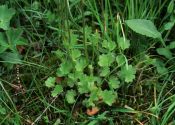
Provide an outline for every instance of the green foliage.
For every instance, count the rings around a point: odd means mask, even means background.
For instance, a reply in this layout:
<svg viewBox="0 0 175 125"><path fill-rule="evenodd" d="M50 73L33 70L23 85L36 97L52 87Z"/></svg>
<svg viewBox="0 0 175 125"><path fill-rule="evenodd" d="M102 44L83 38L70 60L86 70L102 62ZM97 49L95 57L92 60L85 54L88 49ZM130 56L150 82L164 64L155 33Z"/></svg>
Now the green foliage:
<svg viewBox="0 0 175 125"><path fill-rule="evenodd" d="M114 61L114 55L111 53L107 54L103 54L99 56L99 60L98 64L102 67L106 67L111 66L111 65Z"/></svg>
<svg viewBox="0 0 175 125"><path fill-rule="evenodd" d="M76 63L75 67L76 71L81 72L83 71L86 66L87 68L87 64L88 64L86 59L82 57L80 58L76 61Z"/></svg>
<svg viewBox="0 0 175 125"><path fill-rule="evenodd" d="M74 90L68 90L66 94L66 99L68 103L73 104L75 101L76 91Z"/></svg>
<svg viewBox="0 0 175 125"><path fill-rule="evenodd" d="M173 14L174 8L174 0L171 0L167 8L167 12L171 14L172 12Z"/></svg>
<svg viewBox="0 0 175 125"><path fill-rule="evenodd" d="M6 109L1 106L3 105L0 105L0 113L1 115L5 115L6 113Z"/></svg>
<svg viewBox="0 0 175 125"><path fill-rule="evenodd" d="M174 32L175 19L174 6L174 0L127 0L123 1L117 0L106 0L102 1L88 0L69 0L65 1L57 0L30 1L18 0L1 0L0 13L0 75L3 82L0 86L0 124L13 124L17 125L22 124L68 124L72 125L77 124L87 124L91 125L102 124L106 124L113 125L117 123L125 125L141 123L145 124L158 125L173 124L173 115L175 111L174 96L174 80L175 66L174 51L175 47ZM91 109L96 106L99 110L94 114L87 116L84 109ZM15 64L20 64L20 69L16 69L12 66ZM137 35L129 30L130 29L137 33L142 35ZM6 70L7 66L13 70ZM16 72L19 72L16 79ZM162 42L162 46L158 41ZM129 27L128 29L125 24Z"/></svg>
<svg viewBox="0 0 175 125"><path fill-rule="evenodd" d="M150 20L140 19L133 19L131 20L127 20L125 21L126 23L131 29L137 33L144 35L148 37L155 38L161 38L161 34L160 33L154 25Z"/></svg>
<svg viewBox="0 0 175 125"><path fill-rule="evenodd" d="M128 49L130 45L130 41L125 38L121 37L120 37L117 42L118 42L119 47L123 50Z"/></svg>
<svg viewBox="0 0 175 125"><path fill-rule="evenodd" d="M60 67L57 71L57 75L61 77L62 76L64 76L68 74L68 72L69 74L72 68L72 63L71 63L67 61L66 61L64 62L60 65Z"/></svg>
<svg viewBox="0 0 175 125"><path fill-rule="evenodd" d="M100 45L99 43L100 37L98 32L92 33L92 29L87 26L85 28L85 39L88 45L87 48L85 44L83 49L81 46L83 44L77 39L79 39L77 34L73 32L70 32L70 42L67 41L67 34L65 34L65 40L63 44L64 49L69 52L68 55L63 55L64 52L60 50L54 51L58 59L61 60L61 63L57 69L56 75L59 77L64 77L63 83L65 83L63 87L68 88L66 87L71 87L71 90L67 90L65 95L67 103L71 104L75 103L75 98L79 93L82 97L85 93L90 96L83 98L83 103L86 107L95 106L97 105L100 97L103 98L104 103L110 106L116 101L117 97L117 93L115 90L119 89L122 84L120 84L120 81L125 82L131 82L135 79L136 69L130 65L128 66L123 64L128 64L128 61L124 54L124 53L119 54L119 52L116 57L116 52L121 50L123 51L129 48L131 42L127 39L120 36L116 43L111 40L104 39ZM49 77L46 81L48 88L53 87L55 83L55 78ZM119 75L115 72L111 74L111 69L115 68L116 66L119 73ZM109 90L103 90L102 87L105 83L109 88ZM52 96L56 96L57 94L54 89L52 92ZM99 50L97 53L97 48ZM118 49L117 47L118 44Z"/></svg>
<svg viewBox="0 0 175 125"><path fill-rule="evenodd" d="M8 30L9 28L10 21L14 14L15 14L15 10L11 8L10 9L5 5L1 5L0 8L0 28L5 29L3 30Z"/></svg>
<svg viewBox="0 0 175 125"><path fill-rule="evenodd" d="M63 92L63 87L61 85L57 85L53 88L55 89L51 92L52 97L55 97L59 94Z"/></svg>
<svg viewBox="0 0 175 125"><path fill-rule="evenodd" d="M171 59L172 58L172 54L170 50L167 48L157 48L156 50L159 55L163 55L164 56L168 59Z"/></svg>
<svg viewBox="0 0 175 125"><path fill-rule="evenodd" d="M55 86L56 78L54 77L50 77L46 79L48 80L45 81L45 85L49 88L54 87Z"/></svg>
<svg viewBox="0 0 175 125"><path fill-rule="evenodd" d="M120 82L116 76L111 76L109 79L109 84L108 82L109 86L113 89L116 89L120 87Z"/></svg>
<svg viewBox="0 0 175 125"><path fill-rule="evenodd" d="M112 41L110 41L104 40L102 44L102 48L103 47L109 50L110 51L114 50L116 46L116 44Z"/></svg>
<svg viewBox="0 0 175 125"><path fill-rule="evenodd" d="M118 64L118 66L121 66L126 62L125 59L124 55L118 55L116 58L116 60Z"/></svg>
<svg viewBox="0 0 175 125"><path fill-rule="evenodd" d="M102 97L104 102L110 106L114 103L117 97L115 93L112 92L114 91L105 90L104 91L103 90L101 95Z"/></svg>
<svg viewBox="0 0 175 125"><path fill-rule="evenodd" d="M119 73L120 78L123 79L124 79L124 81L128 83L133 81L135 79L136 69L131 65L123 65L125 66L121 67L121 71Z"/></svg>

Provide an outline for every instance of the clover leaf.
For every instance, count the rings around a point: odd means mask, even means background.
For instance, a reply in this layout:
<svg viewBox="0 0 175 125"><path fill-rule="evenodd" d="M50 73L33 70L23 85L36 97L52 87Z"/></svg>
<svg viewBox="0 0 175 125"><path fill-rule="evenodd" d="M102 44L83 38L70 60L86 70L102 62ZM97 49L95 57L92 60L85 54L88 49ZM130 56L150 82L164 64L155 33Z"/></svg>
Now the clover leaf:
<svg viewBox="0 0 175 125"><path fill-rule="evenodd" d="M135 79L136 70L133 66L132 68L132 65L128 65L127 67L126 65L122 67L120 72L119 73L120 78L126 80L124 81L128 83L131 82Z"/></svg>

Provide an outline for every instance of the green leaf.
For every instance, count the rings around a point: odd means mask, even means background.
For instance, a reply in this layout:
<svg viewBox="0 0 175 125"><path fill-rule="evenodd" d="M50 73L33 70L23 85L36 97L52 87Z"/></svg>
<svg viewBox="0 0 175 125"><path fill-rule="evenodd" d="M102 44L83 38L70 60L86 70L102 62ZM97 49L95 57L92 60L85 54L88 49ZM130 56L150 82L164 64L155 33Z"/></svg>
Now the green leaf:
<svg viewBox="0 0 175 125"><path fill-rule="evenodd" d="M57 50L52 52L59 58L63 58L64 54L61 50Z"/></svg>
<svg viewBox="0 0 175 125"><path fill-rule="evenodd" d="M115 58L113 54L111 53L107 54L103 54L99 56L99 61L98 62L99 66L103 67L107 67L111 66L111 65L114 61Z"/></svg>
<svg viewBox="0 0 175 125"><path fill-rule="evenodd" d="M63 44L65 48L66 49L70 50L68 49L74 49L76 45L78 40L78 36L71 31L69 35L67 32L66 36L68 36L64 39Z"/></svg>
<svg viewBox="0 0 175 125"><path fill-rule="evenodd" d="M99 78L98 80L98 77L93 76L90 76L83 74L85 75L80 75L79 78L80 82L78 82L78 89L80 93L86 93L93 90L95 87L96 89L95 82L98 82Z"/></svg>
<svg viewBox="0 0 175 125"><path fill-rule="evenodd" d="M6 52L4 51L6 50L10 47L9 46L7 43L7 39L6 41L5 36L1 31L0 34L0 53Z"/></svg>
<svg viewBox="0 0 175 125"><path fill-rule="evenodd" d="M10 29L6 31L6 33L8 40L9 43L15 46L15 45L21 45L21 43L19 44L18 41L20 38L23 32L22 29L18 29L10 28ZM26 45L26 43L22 44L25 45Z"/></svg>
<svg viewBox="0 0 175 125"><path fill-rule="evenodd" d="M86 125L98 125L98 120L93 120L91 121Z"/></svg>
<svg viewBox="0 0 175 125"><path fill-rule="evenodd" d="M63 92L63 87L60 85L56 85L54 89L51 93L52 97L55 97L62 92Z"/></svg>
<svg viewBox="0 0 175 125"><path fill-rule="evenodd" d="M86 38L90 37L90 36L92 33L92 28L88 26L85 26L85 36ZM83 28L82 31L83 33Z"/></svg>
<svg viewBox="0 0 175 125"><path fill-rule="evenodd" d="M6 109L4 108L0 105L0 113L1 115L5 115L6 113Z"/></svg>
<svg viewBox="0 0 175 125"><path fill-rule="evenodd" d="M132 65L127 65L129 66L126 65L122 67L120 72L119 73L120 78L126 80L124 81L128 83L131 82L135 79L136 70L133 66L132 68Z"/></svg>
<svg viewBox="0 0 175 125"><path fill-rule="evenodd" d="M69 104L73 104L75 101L76 91L74 90L68 90L66 94L66 99Z"/></svg>
<svg viewBox="0 0 175 125"><path fill-rule="evenodd" d="M170 43L167 47L169 49L175 49L175 41L174 41Z"/></svg>
<svg viewBox="0 0 175 125"><path fill-rule="evenodd" d="M132 19L130 20L126 20L126 23L128 26L129 27L134 31L137 33L142 34L140 35L144 35L148 37L155 38L162 38L160 33L155 26L150 20L142 19Z"/></svg>
<svg viewBox="0 0 175 125"><path fill-rule="evenodd" d="M130 41L126 39L125 39L122 37L120 37L117 42L118 42L119 47L123 50L127 49L127 47L128 49L130 45Z"/></svg>
<svg viewBox="0 0 175 125"><path fill-rule="evenodd" d="M167 12L170 14L173 13L174 7L174 0L171 0L171 1L168 6L167 8Z"/></svg>
<svg viewBox="0 0 175 125"><path fill-rule="evenodd" d="M120 82L116 76L113 76L109 78L109 82L108 83L111 88L115 89L119 88L120 84Z"/></svg>
<svg viewBox="0 0 175 125"><path fill-rule="evenodd" d="M51 23L55 21L56 17L56 15L49 10L48 10L46 14L47 22Z"/></svg>
<svg viewBox="0 0 175 125"><path fill-rule="evenodd" d="M61 122L60 118L58 118L53 125L60 125L61 123Z"/></svg>
<svg viewBox="0 0 175 125"><path fill-rule="evenodd" d="M101 71L100 76L104 76L103 77L109 74L110 72L110 68L108 67L103 67Z"/></svg>
<svg viewBox="0 0 175 125"><path fill-rule="evenodd" d="M164 56L168 59L172 58L172 52L167 48L157 48L156 50L159 55L163 55Z"/></svg>
<svg viewBox="0 0 175 125"><path fill-rule="evenodd" d="M80 81L82 82L78 82L78 90L80 94L87 93L89 92L89 87L87 82Z"/></svg>
<svg viewBox="0 0 175 125"><path fill-rule="evenodd" d="M15 13L15 10L11 8L9 10L8 7L5 5L1 5L0 8L0 28L3 28L1 29L7 30L9 27L10 21L12 17Z"/></svg>
<svg viewBox="0 0 175 125"><path fill-rule="evenodd" d="M114 50L116 46L115 42L111 41L103 40L102 44L102 48L103 47L109 50L110 51Z"/></svg>
<svg viewBox="0 0 175 125"><path fill-rule="evenodd" d="M118 66L121 66L125 64L125 56L123 55L118 55L116 58L116 59Z"/></svg>
<svg viewBox="0 0 175 125"><path fill-rule="evenodd" d="M73 49L71 52L71 56L73 61L74 61L79 57L81 56L81 51L77 49Z"/></svg>
<svg viewBox="0 0 175 125"><path fill-rule="evenodd" d="M169 22L164 25L164 30L168 30L172 29L175 23L175 22Z"/></svg>
<svg viewBox="0 0 175 125"><path fill-rule="evenodd" d="M61 63L60 68L58 68L57 72L57 76L64 76L68 74L69 74L73 67L71 62L65 60L65 62Z"/></svg>
<svg viewBox="0 0 175 125"><path fill-rule="evenodd" d="M5 61L12 64L21 64L22 63L20 57L21 56L17 53L5 52L4 52L0 54L0 58L1 58Z"/></svg>
<svg viewBox="0 0 175 125"><path fill-rule="evenodd" d="M74 35L71 31L70 38L71 36L70 41L70 47L73 48L74 48L77 43L78 39L78 37L75 33Z"/></svg>
<svg viewBox="0 0 175 125"><path fill-rule="evenodd" d="M88 64L86 60L87 59L83 57L81 58L80 59L76 61L76 63L75 67L76 71L83 71L84 69Z"/></svg>
<svg viewBox="0 0 175 125"><path fill-rule="evenodd" d="M93 91L91 91L89 99L87 101L87 107L91 107L89 106L93 107L96 105L93 103L99 100L98 94L99 95L100 92L101 94L101 89L94 88Z"/></svg>
<svg viewBox="0 0 175 125"><path fill-rule="evenodd" d="M162 60L157 59L156 60L153 64L155 67L156 65L157 72L161 75L165 74L169 71L168 70L165 66L164 62L160 61Z"/></svg>
<svg viewBox="0 0 175 125"><path fill-rule="evenodd" d="M45 81L45 85L49 88L54 87L55 86L56 78L54 77L50 77L46 79L48 80Z"/></svg>
<svg viewBox="0 0 175 125"><path fill-rule="evenodd" d="M105 90L104 91L103 90L101 95L102 97L104 102L110 106L114 103L117 97L115 93L112 92L114 91Z"/></svg>
<svg viewBox="0 0 175 125"><path fill-rule="evenodd" d="M100 34L98 32L94 32L96 33L92 34L92 36L88 38L90 42L92 42L93 45L96 46L98 45L100 38Z"/></svg>

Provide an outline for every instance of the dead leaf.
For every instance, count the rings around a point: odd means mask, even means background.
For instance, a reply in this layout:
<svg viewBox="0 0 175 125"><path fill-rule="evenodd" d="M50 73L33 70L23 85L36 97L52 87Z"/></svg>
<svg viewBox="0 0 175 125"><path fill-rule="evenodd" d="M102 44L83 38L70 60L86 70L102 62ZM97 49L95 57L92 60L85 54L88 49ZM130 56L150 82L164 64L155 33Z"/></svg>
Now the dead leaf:
<svg viewBox="0 0 175 125"><path fill-rule="evenodd" d="M87 113L86 111L87 115L92 116L98 113L99 112L99 108L98 107L94 107L91 109L87 109Z"/></svg>
<svg viewBox="0 0 175 125"><path fill-rule="evenodd" d="M64 79L61 77L56 77L56 82L57 84L62 83L60 82Z"/></svg>
<svg viewBox="0 0 175 125"><path fill-rule="evenodd" d="M21 45L18 45L16 46L19 53L22 54L25 52L25 47Z"/></svg>

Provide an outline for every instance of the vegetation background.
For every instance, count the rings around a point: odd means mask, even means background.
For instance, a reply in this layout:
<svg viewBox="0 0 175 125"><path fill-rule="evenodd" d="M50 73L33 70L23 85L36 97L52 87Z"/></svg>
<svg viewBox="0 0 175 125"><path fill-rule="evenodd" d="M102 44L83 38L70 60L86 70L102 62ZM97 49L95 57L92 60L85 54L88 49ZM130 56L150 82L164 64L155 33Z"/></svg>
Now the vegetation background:
<svg viewBox="0 0 175 125"><path fill-rule="evenodd" d="M5 125L81 125L175 125L175 89L174 85L175 71L175 32L174 28L175 20L175 13L174 0L1 0L0 3L0 124Z"/></svg>

